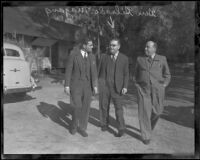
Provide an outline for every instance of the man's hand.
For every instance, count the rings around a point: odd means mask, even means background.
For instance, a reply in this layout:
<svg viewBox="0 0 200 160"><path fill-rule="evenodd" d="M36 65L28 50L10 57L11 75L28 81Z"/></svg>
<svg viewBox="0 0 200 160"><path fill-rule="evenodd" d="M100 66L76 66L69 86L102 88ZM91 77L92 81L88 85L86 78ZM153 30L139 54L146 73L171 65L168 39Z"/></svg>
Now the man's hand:
<svg viewBox="0 0 200 160"><path fill-rule="evenodd" d="M122 90L122 94L125 95L127 92L127 88L123 88Z"/></svg>
<svg viewBox="0 0 200 160"><path fill-rule="evenodd" d="M97 94L98 94L98 90L97 87L94 87L94 93Z"/></svg>
<svg viewBox="0 0 200 160"><path fill-rule="evenodd" d="M64 92L68 94L69 96L70 94L70 88L69 87L65 87L64 90Z"/></svg>
<svg viewBox="0 0 200 160"><path fill-rule="evenodd" d="M168 85L164 84L162 85L165 87Z"/></svg>

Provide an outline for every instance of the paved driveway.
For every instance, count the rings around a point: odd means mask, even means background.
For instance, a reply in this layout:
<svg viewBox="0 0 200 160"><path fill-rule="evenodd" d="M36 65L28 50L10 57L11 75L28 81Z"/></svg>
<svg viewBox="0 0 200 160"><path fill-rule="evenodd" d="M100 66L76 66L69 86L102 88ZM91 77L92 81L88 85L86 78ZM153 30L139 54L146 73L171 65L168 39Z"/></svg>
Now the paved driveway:
<svg viewBox="0 0 200 160"><path fill-rule="evenodd" d="M111 103L110 116L110 121L111 123L109 132L101 132L99 125L98 97L94 97L91 106L89 123L87 133L88 131L89 136L85 138L78 134L72 136L69 132L69 126L71 123L71 117L72 109L69 104L69 98L63 91L63 86L60 82L48 77L41 79L39 85L41 88L33 92L28 93L25 98L5 97L3 106L4 120L4 154L58 154L103 153L157 153L182 154L194 154L194 114L193 110L194 106L194 99L193 78L173 77L172 82L167 91L167 97L165 110L162 117L155 128L153 137L150 145L145 145L141 142L140 135L136 98L136 94L134 89L134 85L130 82L129 93L125 98L124 102L126 105L124 108L124 116L127 127L125 136L119 138L114 136L116 129L114 108Z"/></svg>

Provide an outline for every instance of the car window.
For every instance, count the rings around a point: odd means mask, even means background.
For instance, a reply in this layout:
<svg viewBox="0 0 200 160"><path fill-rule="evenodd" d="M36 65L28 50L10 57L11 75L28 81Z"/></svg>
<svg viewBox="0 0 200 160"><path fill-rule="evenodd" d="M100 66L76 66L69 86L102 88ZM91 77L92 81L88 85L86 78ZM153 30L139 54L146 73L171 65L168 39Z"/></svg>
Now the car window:
<svg viewBox="0 0 200 160"><path fill-rule="evenodd" d="M18 51L16 50L10 49L6 49L6 55L9 56L16 57L20 57L20 55Z"/></svg>

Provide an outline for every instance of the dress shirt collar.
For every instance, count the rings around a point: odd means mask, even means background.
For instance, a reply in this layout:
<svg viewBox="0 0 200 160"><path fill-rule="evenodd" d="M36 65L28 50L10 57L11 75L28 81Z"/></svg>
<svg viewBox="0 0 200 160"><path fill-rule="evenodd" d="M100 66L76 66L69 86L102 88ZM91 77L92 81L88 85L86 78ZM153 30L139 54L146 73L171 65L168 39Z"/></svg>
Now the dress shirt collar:
<svg viewBox="0 0 200 160"><path fill-rule="evenodd" d="M113 55L111 55L111 57L112 59L114 55L115 61L117 59L119 52L119 51Z"/></svg>
<svg viewBox="0 0 200 160"><path fill-rule="evenodd" d="M156 54L154 53L155 54L151 55L151 57L153 60Z"/></svg>
<svg viewBox="0 0 200 160"><path fill-rule="evenodd" d="M88 56L88 53L85 51L81 49L82 50L80 50L83 57L83 58Z"/></svg>

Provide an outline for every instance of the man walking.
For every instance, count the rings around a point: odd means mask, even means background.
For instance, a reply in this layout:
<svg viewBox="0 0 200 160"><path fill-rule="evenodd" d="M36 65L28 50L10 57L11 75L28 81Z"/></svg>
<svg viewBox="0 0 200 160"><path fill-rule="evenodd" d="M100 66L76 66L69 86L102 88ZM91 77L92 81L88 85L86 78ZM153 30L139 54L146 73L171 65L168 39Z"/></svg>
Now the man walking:
<svg viewBox="0 0 200 160"><path fill-rule="evenodd" d="M87 137L88 135L86 131L88 122L90 106L92 93L93 91L96 95L97 93L97 74L96 61L94 56L92 53L93 43L91 39L85 38L82 43L81 45L81 49L74 52L70 54L68 62L66 67L65 80L65 92L69 94L70 94L70 103L74 108L74 112L72 116L72 120L71 133L72 134L74 135L77 131L78 130L80 134L84 137Z"/></svg>
<svg viewBox="0 0 200 160"><path fill-rule="evenodd" d="M126 56L119 52L120 46L120 40L118 39L112 39L110 42L110 54L108 55L104 55L100 64L99 71L99 79L101 79L105 80L105 86L104 84L103 94L99 93L102 95L101 100L100 112L101 130L104 131L108 130L109 118L109 112L110 100L112 99L115 109L116 120L118 124L118 130L117 137L119 137L123 136L125 129L125 124L123 114L122 95L126 94L127 92L128 83L129 77L128 59Z"/></svg>
<svg viewBox="0 0 200 160"><path fill-rule="evenodd" d="M169 84L171 77L169 69L166 58L167 57L156 54L157 47L156 43L152 41L148 41L146 44L145 51L145 56L138 57L137 60L135 70L135 75L136 85L138 96L138 111L139 121L142 139L144 144L148 144L150 143L152 131L154 128L160 115L162 114L163 110L163 106L165 91L165 87Z"/></svg>

